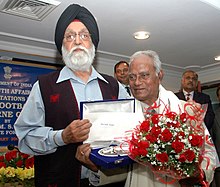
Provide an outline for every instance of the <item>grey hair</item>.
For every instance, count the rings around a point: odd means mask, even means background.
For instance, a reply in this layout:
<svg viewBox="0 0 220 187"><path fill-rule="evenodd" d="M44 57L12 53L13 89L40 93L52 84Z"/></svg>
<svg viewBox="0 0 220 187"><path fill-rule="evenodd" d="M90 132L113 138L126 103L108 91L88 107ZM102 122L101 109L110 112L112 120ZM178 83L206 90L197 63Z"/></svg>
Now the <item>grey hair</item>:
<svg viewBox="0 0 220 187"><path fill-rule="evenodd" d="M149 50L145 50L147 51L139 51L134 53L130 58L129 64L131 64L135 59L136 58L142 55L148 56L153 59L153 61L156 73L158 74L162 69L161 66L161 62L158 55L155 51Z"/></svg>

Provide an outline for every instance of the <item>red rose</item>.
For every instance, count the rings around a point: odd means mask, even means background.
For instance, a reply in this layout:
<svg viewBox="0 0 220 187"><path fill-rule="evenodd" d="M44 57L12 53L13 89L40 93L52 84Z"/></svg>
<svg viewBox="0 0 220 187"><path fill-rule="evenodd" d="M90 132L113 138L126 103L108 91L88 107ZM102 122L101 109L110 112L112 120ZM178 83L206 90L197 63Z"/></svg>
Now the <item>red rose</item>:
<svg viewBox="0 0 220 187"><path fill-rule="evenodd" d="M146 148L139 148L138 153L139 151L139 155L145 156L149 153L148 152Z"/></svg>
<svg viewBox="0 0 220 187"><path fill-rule="evenodd" d="M201 147L203 144L203 140L202 136L198 135L190 134L188 140L189 138L189 141L193 147L194 146Z"/></svg>
<svg viewBox="0 0 220 187"><path fill-rule="evenodd" d="M180 116L180 119L183 123L186 122L186 113L182 113Z"/></svg>
<svg viewBox="0 0 220 187"><path fill-rule="evenodd" d="M30 157L32 158L28 158L25 163L25 167L28 168L32 168L34 165L34 157Z"/></svg>
<svg viewBox="0 0 220 187"><path fill-rule="evenodd" d="M181 140L181 139L185 138L185 133L182 131L181 131L177 133L176 138L177 141Z"/></svg>
<svg viewBox="0 0 220 187"><path fill-rule="evenodd" d="M186 161L186 157L185 154L181 154L179 158L180 163L181 162L185 162Z"/></svg>
<svg viewBox="0 0 220 187"><path fill-rule="evenodd" d="M161 162L164 163L164 162L168 162L168 157L167 153L163 152L165 153L156 154L156 159Z"/></svg>
<svg viewBox="0 0 220 187"><path fill-rule="evenodd" d="M173 141L171 145L172 147L175 151L176 153L180 153L184 148L184 143L178 141L174 141L174 143Z"/></svg>
<svg viewBox="0 0 220 187"><path fill-rule="evenodd" d="M145 149L149 147L149 142L145 141L140 141L138 145L139 148L145 148Z"/></svg>
<svg viewBox="0 0 220 187"><path fill-rule="evenodd" d="M173 127L178 128L182 125L177 121L178 122L174 123Z"/></svg>
<svg viewBox="0 0 220 187"><path fill-rule="evenodd" d="M158 137L159 134L161 134L161 129L162 128L153 126L150 132L152 134L156 137Z"/></svg>
<svg viewBox="0 0 220 187"><path fill-rule="evenodd" d="M157 141L157 137L152 134L148 134L147 136L146 134L146 139L151 143L155 143Z"/></svg>
<svg viewBox="0 0 220 187"><path fill-rule="evenodd" d="M150 123L149 120L145 120L141 123L140 127L140 131L148 132L150 127Z"/></svg>
<svg viewBox="0 0 220 187"><path fill-rule="evenodd" d="M4 162L0 162L0 168L4 167L5 168L6 168L6 164Z"/></svg>
<svg viewBox="0 0 220 187"><path fill-rule="evenodd" d="M8 162L16 158L17 156L17 151L11 151L9 152L8 152L5 154L5 158Z"/></svg>
<svg viewBox="0 0 220 187"><path fill-rule="evenodd" d="M158 124L159 120L159 115L158 114L154 114L151 118L153 124Z"/></svg>
<svg viewBox="0 0 220 187"><path fill-rule="evenodd" d="M172 125L172 122L167 122L166 125L169 129Z"/></svg>
<svg viewBox="0 0 220 187"><path fill-rule="evenodd" d="M4 161L4 156L0 155L0 162Z"/></svg>
<svg viewBox="0 0 220 187"><path fill-rule="evenodd" d="M23 164L22 160L18 160L16 163L17 168L18 167L22 167Z"/></svg>
<svg viewBox="0 0 220 187"><path fill-rule="evenodd" d="M173 136L169 129L165 129L161 134L161 135L160 139L165 142L167 142L171 140Z"/></svg>
<svg viewBox="0 0 220 187"><path fill-rule="evenodd" d="M24 153L20 153L20 155L23 159L27 159L29 156L29 155Z"/></svg>
<svg viewBox="0 0 220 187"><path fill-rule="evenodd" d="M172 127L176 128L180 127L180 123L178 122L167 122L166 126L167 124L167 127Z"/></svg>
<svg viewBox="0 0 220 187"><path fill-rule="evenodd" d="M185 151L184 154L186 158L189 162L193 161L195 158L195 153L191 150L189 149Z"/></svg>
<svg viewBox="0 0 220 187"><path fill-rule="evenodd" d="M130 151L132 156L135 158L138 156L139 156L139 152L137 147L133 147L131 148L130 146Z"/></svg>
<svg viewBox="0 0 220 187"><path fill-rule="evenodd" d="M175 120L177 114L174 112L168 112L170 113L166 113L165 116L166 116L172 120Z"/></svg>
<svg viewBox="0 0 220 187"><path fill-rule="evenodd" d="M131 143L134 145L138 145L138 139L135 138L133 134L132 136Z"/></svg>

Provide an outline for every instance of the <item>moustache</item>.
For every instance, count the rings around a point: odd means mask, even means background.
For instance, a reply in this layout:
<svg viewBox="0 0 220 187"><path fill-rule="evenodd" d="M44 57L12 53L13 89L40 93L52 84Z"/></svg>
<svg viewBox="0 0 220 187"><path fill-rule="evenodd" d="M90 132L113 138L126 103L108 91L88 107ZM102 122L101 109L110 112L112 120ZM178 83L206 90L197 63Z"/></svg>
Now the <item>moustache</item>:
<svg viewBox="0 0 220 187"><path fill-rule="evenodd" d="M83 52L87 53L88 52L86 48L82 46L78 46L76 47L75 47L70 50L70 54L71 54L79 52Z"/></svg>

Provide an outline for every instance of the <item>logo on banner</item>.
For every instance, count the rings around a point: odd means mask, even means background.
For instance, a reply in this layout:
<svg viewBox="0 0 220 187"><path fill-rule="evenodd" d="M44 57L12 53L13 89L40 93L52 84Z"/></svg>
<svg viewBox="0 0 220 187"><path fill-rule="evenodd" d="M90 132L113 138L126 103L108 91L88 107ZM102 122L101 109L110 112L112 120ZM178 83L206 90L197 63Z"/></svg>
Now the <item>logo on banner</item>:
<svg viewBox="0 0 220 187"><path fill-rule="evenodd" d="M5 73L4 75L5 79L11 79L12 75L11 74L12 68L8 66L6 66L3 68Z"/></svg>

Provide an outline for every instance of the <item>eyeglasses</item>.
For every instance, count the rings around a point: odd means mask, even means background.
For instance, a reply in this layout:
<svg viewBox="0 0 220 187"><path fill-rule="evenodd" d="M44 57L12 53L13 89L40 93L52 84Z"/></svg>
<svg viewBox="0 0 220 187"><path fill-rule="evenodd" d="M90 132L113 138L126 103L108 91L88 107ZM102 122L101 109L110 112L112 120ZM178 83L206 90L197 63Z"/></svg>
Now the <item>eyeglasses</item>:
<svg viewBox="0 0 220 187"><path fill-rule="evenodd" d="M117 69L116 72L117 74L126 73L128 72L128 68L123 68L125 69Z"/></svg>
<svg viewBox="0 0 220 187"><path fill-rule="evenodd" d="M68 43L69 42L76 41L77 34L79 36L80 40L85 41L89 41L90 39L91 38L89 33L87 32L82 32L78 33L67 33L64 37Z"/></svg>
<svg viewBox="0 0 220 187"><path fill-rule="evenodd" d="M198 80L197 77L192 77L188 76L184 78L189 81L189 80L196 81Z"/></svg>
<svg viewBox="0 0 220 187"><path fill-rule="evenodd" d="M138 77L139 81L143 81L148 79L150 76L150 74L146 72L142 72L137 75L138 74L129 74L129 80L132 81L136 81Z"/></svg>

